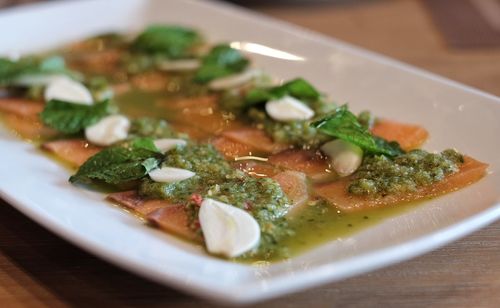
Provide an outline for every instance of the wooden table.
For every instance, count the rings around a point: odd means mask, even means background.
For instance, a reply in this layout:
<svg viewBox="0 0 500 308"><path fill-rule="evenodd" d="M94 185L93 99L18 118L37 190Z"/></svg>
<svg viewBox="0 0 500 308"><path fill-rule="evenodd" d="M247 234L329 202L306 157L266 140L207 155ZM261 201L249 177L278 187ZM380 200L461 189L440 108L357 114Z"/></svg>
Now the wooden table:
<svg viewBox="0 0 500 308"><path fill-rule="evenodd" d="M0 200L0 307L23 306L88 306L93 305L206 307L210 304L171 289L157 285L121 270L86 253L46 231ZM500 307L500 221L489 227L436 251L410 261L340 282L326 285L261 304L256 306L268 307L363 307L367 306L392 307ZM385 54L495 94L500 96L500 50L496 49L459 51L447 49L425 10L418 1L370 1L366 4L345 5L319 4L305 6L257 5L253 8L265 13Z"/></svg>

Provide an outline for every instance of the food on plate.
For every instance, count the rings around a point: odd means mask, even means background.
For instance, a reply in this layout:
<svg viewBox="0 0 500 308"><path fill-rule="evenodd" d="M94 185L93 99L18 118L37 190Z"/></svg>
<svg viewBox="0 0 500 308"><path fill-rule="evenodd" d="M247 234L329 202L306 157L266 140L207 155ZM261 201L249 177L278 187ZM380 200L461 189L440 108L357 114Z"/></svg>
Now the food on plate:
<svg viewBox="0 0 500 308"><path fill-rule="evenodd" d="M488 165L450 148L434 153L421 149L429 134L423 127L378 117L367 111L355 114L347 104L336 104L302 77L278 81L254 66L249 56L229 43L211 44L196 30L179 26L153 25L134 37L112 33L100 35L46 53L13 59L0 58L0 85L3 95L0 99L0 114L5 124L22 137L32 141L74 170L69 181L85 190L101 186L113 190L106 198L146 221L149 225L201 245L211 254L238 260L281 260L313 246L367 226L416 201L446 194L474 183L485 175Z"/></svg>

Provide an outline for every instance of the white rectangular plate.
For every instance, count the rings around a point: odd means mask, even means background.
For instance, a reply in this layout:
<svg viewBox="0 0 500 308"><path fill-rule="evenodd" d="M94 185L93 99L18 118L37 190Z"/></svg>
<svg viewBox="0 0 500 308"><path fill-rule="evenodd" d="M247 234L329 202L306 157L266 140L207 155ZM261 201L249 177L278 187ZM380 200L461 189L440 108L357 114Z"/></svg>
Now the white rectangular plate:
<svg viewBox="0 0 500 308"><path fill-rule="evenodd" d="M271 265L252 266L228 262L208 256L202 249L145 226L134 217L105 202L102 194L79 190L67 183L68 171L38 152L33 145L18 140L5 130L0 130L0 194L11 204L37 222L69 241L111 262L140 275L196 295L220 301L239 303L257 301L355 275L421 254L467 234L492 222L500 216L500 154L500 99L397 62L325 37L227 5L211 2L126 0L56 2L13 9L0 12L0 28L2 32L0 55L13 51L32 52L49 48L108 30L137 31L152 23L182 24L200 29L212 41L245 42L256 65L281 78L305 77L339 102L349 102L355 110L368 109L379 115L405 122L421 124L431 132L431 140L425 145L428 150L440 150L452 147L490 164L489 175L479 182L465 189L425 203L411 211L389 219L360 233L333 241L288 261Z"/></svg>

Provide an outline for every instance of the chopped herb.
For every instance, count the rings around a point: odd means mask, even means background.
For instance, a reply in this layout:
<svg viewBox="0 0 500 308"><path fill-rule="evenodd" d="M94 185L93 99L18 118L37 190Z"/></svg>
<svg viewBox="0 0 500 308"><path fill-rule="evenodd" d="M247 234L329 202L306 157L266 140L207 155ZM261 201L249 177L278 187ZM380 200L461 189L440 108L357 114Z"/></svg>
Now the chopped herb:
<svg viewBox="0 0 500 308"><path fill-rule="evenodd" d="M145 117L142 117L137 119L132 120L130 129L129 134L133 136L142 137L165 138L176 138L179 134L175 133L174 131L166 121L162 119L158 119Z"/></svg>
<svg viewBox="0 0 500 308"><path fill-rule="evenodd" d="M414 192L420 187L434 183L443 180L445 176L459 171L459 165L463 163L463 156L454 150L449 149L439 153L430 153L423 150L414 150L402 155L392 158L381 155L366 158L356 174L348 189L349 193L356 195L387 195L401 193Z"/></svg>
<svg viewBox="0 0 500 308"><path fill-rule="evenodd" d="M194 80L199 83L206 83L214 79L223 77L241 72L248 66L249 62L241 53L241 52L225 44L215 46L202 60L202 64L196 73Z"/></svg>
<svg viewBox="0 0 500 308"><path fill-rule="evenodd" d="M108 100L90 105L86 105L57 100L50 100L45 106L44 110L40 114L40 118L44 124L66 134L72 134L80 132L85 128L95 123L107 115L111 113L109 101Z"/></svg>
<svg viewBox="0 0 500 308"><path fill-rule="evenodd" d="M128 183L132 181L140 179L147 175L150 171L158 167L163 157L155 147L151 138L140 138L119 146L108 147L88 159L79 169L76 174L70 177L69 181L73 183L89 183L95 180L100 180L106 183L116 185Z"/></svg>
<svg viewBox="0 0 500 308"><path fill-rule="evenodd" d="M192 56L192 48L200 42L201 42L201 37L198 32L187 28L176 26L171 26L155 25L149 27L136 38L132 45L132 49L138 51L150 54L161 54L169 58L184 58Z"/></svg>
<svg viewBox="0 0 500 308"><path fill-rule="evenodd" d="M327 135L335 137L357 145L367 152L373 154L382 154L390 156L396 156L404 153L397 142L389 142L381 138L374 136L364 127L360 123L355 115L347 109L347 105L344 105L337 108L334 112L320 120L314 122L311 124L321 132Z"/></svg>

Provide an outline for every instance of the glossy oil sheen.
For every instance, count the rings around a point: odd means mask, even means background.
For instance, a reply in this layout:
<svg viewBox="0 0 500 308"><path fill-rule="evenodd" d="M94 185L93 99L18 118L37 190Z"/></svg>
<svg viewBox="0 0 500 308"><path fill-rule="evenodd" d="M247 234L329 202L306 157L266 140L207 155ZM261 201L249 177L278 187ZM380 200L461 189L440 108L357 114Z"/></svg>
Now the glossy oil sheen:
<svg viewBox="0 0 500 308"><path fill-rule="evenodd" d="M401 213L411 207L406 204L351 213L342 213L332 205L323 204L306 206L297 213L288 218L290 229L294 232L294 236L286 237L279 242L279 250L287 253L262 260L260 256L233 260L248 263L264 261L275 262L298 255L317 246L329 241L342 238L359 231L384 219ZM175 123L177 119L182 118L182 110L176 110L169 108L168 100L182 99L182 93L172 93L168 91L146 92L136 89L132 90L116 97L115 101L121 112L132 118L145 117L159 117Z"/></svg>

